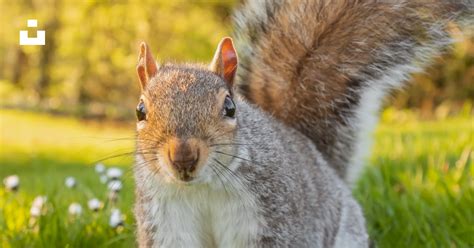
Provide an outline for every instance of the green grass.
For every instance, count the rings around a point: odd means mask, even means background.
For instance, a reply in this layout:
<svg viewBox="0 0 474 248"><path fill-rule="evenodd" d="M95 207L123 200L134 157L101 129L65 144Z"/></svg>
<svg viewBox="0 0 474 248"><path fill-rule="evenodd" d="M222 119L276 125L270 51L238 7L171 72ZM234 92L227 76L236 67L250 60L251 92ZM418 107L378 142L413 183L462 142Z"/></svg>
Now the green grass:
<svg viewBox="0 0 474 248"><path fill-rule="evenodd" d="M86 210L87 198L96 197L106 200L106 188L100 182L93 168L96 160L115 154L130 152L133 148L133 124L123 127L111 123L83 122L68 118L0 109L0 178L13 174L20 175L21 187L18 193L7 192L0 187L0 247L100 247L109 246L129 247L134 245L134 222L132 214L133 194L133 183L131 170L132 158L128 156L106 160L105 165L122 167L126 171L124 189L120 196L118 206L126 216L124 228L113 229L108 226L109 203L100 213L94 214ZM370 234L376 245L382 247L474 247L474 168L473 164L474 132L474 119L470 114L438 121L419 121L409 113L386 111L375 135L374 151L366 169L354 192L364 209ZM29 211L32 200L36 195L48 195L48 212L35 224L30 222ZM83 204L84 212L81 218L73 218L67 215L67 207L73 200ZM69 189L64 186L65 176L75 176L80 185L75 189Z"/></svg>
<svg viewBox="0 0 474 248"><path fill-rule="evenodd" d="M133 184L131 168L132 159L129 155L104 161L105 165L122 167L125 172L124 187L117 205L126 217L124 227L116 230L108 226L111 204L107 204L103 210L96 214L87 211L87 200L96 197L106 202L107 196L106 185L100 183L98 174L93 170L96 161L109 156L133 151L133 125L128 130L113 123L83 122L67 118L13 111L0 110L0 178L17 173L21 181L19 193L5 192L4 187L0 188L0 247L97 247L112 246L131 247L134 243L134 224L132 212L133 198ZM34 226L30 221L29 213L32 201L38 195L48 195L47 213ZM83 215L79 218L71 218L67 213L68 205L73 202L79 202L83 207ZM78 181L77 189L69 189L64 186L64 181L67 176L74 176Z"/></svg>
<svg viewBox="0 0 474 248"><path fill-rule="evenodd" d="M376 140L370 164L355 190L355 194L362 206L366 216L371 237L381 247L474 247L474 151L474 117L467 115L463 117L446 119L441 121L420 122L404 113L399 113L396 117L384 118L393 120L382 122L376 133ZM385 113L389 115L394 113Z"/></svg>

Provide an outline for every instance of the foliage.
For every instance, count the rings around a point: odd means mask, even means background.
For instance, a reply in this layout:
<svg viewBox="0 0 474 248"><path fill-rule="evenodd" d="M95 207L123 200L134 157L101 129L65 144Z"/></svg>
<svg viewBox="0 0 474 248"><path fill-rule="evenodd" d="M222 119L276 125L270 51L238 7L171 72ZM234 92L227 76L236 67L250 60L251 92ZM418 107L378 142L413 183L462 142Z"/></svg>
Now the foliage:
<svg viewBox="0 0 474 248"><path fill-rule="evenodd" d="M209 61L217 43L224 35L229 35L229 13L234 1L212 2L191 2L158 0L138 1L68 1L62 0L32 1L14 1L0 0L1 13L0 52L2 59L0 63L0 83L14 86L1 89L0 94L3 100L0 104L28 107L37 107L82 115L122 117L131 115L133 111L124 113L123 109L134 109L139 89L136 78L135 68L137 61L139 43L144 40L150 45L157 58L164 62L171 60L181 61ZM46 46L18 46L18 31L26 28L26 20L33 17L38 19L40 29L46 29ZM36 29L27 29L34 34Z"/></svg>
<svg viewBox="0 0 474 248"><path fill-rule="evenodd" d="M0 178L13 174L19 174L21 182L20 190L17 195L0 188L0 247L78 247L115 246L130 247L134 242L134 222L132 213L133 187L131 170L132 158L126 153L131 151L133 146L132 124L125 127L111 123L79 121L63 117L7 110L0 110ZM470 247L474 245L473 233L474 213L472 209L474 202L474 142L472 128L473 119L470 107L466 106L464 111L457 117L434 121L419 121L412 112L389 109L382 116L382 122L375 135L374 153L367 168L354 193L363 206L371 238L380 247L429 247L433 246L452 247ZM97 214L86 211L81 219L74 219L67 216L67 206L74 200L84 205L92 197L105 198L105 190L92 166L98 159L119 154L125 155L104 162L108 165L117 165L127 170L124 190L119 201L120 209L126 214L125 227L120 230L109 228L107 221L110 209L106 208ZM33 198L40 194L49 196L50 212L41 218L39 228L29 226L29 211ZM75 189L64 188L64 179L68 176L74 176L80 185Z"/></svg>

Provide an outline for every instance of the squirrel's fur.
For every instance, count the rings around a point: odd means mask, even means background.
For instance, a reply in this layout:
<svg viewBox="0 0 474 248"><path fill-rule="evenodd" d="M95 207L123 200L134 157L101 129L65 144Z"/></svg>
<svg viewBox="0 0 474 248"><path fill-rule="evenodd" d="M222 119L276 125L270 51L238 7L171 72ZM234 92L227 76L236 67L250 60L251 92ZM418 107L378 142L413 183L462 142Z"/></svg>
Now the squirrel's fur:
<svg viewBox="0 0 474 248"><path fill-rule="evenodd" d="M236 45L240 60L237 83L239 91L251 102L255 103L278 119L300 131L311 139L338 174L347 181L354 182L360 171L365 153L370 147L369 136L377 120L376 115L383 98L391 88L400 88L412 73L419 71L452 41L446 29L451 20L472 28L474 17L474 1L470 0L322 0L258 0L247 2L235 16Z"/></svg>
<svg viewBox="0 0 474 248"><path fill-rule="evenodd" d="M141 45L137 70L142 93L137 110L136 162L134 169L136 184L136 216L139 247L368 247L368 241L363 214L345 182L348 168L357 168L363 138L375 121L373 113L387 90L398 86L410 73L417 70L450 41L445 30L448 19L458 17L468 21L472 16L468 2L422 5L417 1L298 0L290 1L248 1L237 15L240 65L231 40L227 38L220 42L211 66L157 64L146 44Z"/></svg>
<svg viewBox="0 0 474 248"><path fill-rule="evenodd" d="M237 95L233 96L236 107L235 120L223 118L221 93L229 94L232 88L224 79L208 69L193 65L161 65L149 79L143 80L142 97L147 109L147 119L137 122L137 144L135 169L136 191L135 213L137 224L138 242L141 247L346 247L367 247L368 240L362 211L345 184L328 165L311 141L296 130L289 128L258 108L248 104ZM186 183L179 180L168 160L167 147L176 136L182 139L198 139L206 143L199 149L205 151L201 157L203 164L194 176L194 181ZM146 73L139 69L140 78L147 78Z"/></svg>

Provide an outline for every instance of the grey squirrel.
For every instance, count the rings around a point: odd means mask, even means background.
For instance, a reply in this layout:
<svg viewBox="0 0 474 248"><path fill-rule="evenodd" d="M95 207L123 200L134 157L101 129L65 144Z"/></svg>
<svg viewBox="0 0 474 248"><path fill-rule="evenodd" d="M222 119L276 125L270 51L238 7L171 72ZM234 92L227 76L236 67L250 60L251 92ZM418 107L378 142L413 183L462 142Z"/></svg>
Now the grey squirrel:
<svg viewBox="0 0 474 248"><path fill-rule="evenodd" d="M296 130L289 128L255 106L250 105L232 89L237 66L237 57L231 39L225 38L220 43L210 68L197 65L156 64L147 45L141 44L140 61L137 69L142 89L142 95L137 110L136 162L135 167L136 193L135 213L137 222L138 242L141 247L254 247L258 246L275 247L281 246L314 247L367 247L367 236L362 212L345 184L328 165L311 141Z"/></svg>
<svg viewBox="0 0 474 248"><path fill-rule="evenodd" d="M137 71L142 92L137 109L136 161L134 169L136 184L135 212L139 246L145 247L368 247L368 237L361 208L354 199L346 182L348 171L357 161L365 126L364 111L375 111L383 94L391 87L397 87L408 74L449 43L444 29L448 21L456 19L466 21L473 19L471 2L446 2L423 5L416 1L317 1L248 1L236 15L237 31L237 50L230 38L224 38L219 44L211 64L207 66L192 64L157 64L147 44L141 43Z"/></svg>

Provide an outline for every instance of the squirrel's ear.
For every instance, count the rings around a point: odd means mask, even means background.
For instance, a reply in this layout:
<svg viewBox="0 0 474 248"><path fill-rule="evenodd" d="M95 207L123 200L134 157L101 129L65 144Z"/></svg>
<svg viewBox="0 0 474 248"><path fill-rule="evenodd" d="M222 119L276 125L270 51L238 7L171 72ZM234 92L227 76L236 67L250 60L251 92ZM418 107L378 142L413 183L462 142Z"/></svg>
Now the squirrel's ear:
<svg viewBox="0 0 474 248"><path fill-rule="evenodd" d="M210 70L220 76L226 81L230 88L232 88L237 68L238 63L237 54L233 45L232 39L228 37L222 39L218 46L212 62L210 66Z"/></svg>
<svg viewBox="0 0 474 248"><path fill-rule="evenodd" d="M140 81L141 89L143 90L151 78L157 73L158 69L157 65L148 46L144 41L140 45L140 50L137 68L137 73Z"/></svg>

